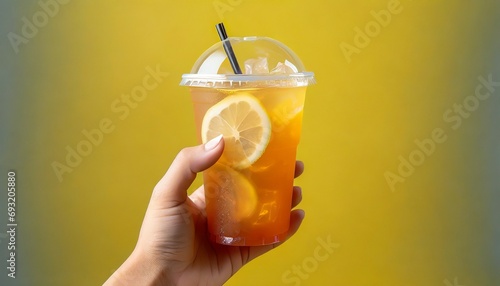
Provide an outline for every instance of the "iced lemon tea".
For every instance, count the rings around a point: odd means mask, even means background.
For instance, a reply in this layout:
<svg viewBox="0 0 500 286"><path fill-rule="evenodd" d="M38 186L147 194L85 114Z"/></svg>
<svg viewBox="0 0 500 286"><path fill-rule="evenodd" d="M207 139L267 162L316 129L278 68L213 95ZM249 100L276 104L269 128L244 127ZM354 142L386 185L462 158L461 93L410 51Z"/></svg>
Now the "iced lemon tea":
<svg viewBox="0 0 500 286"><path fill-rule="evenodd" d="M190 74L184 74L180 85L189 86L194 109L198 138L202 144L222 134L225 145L223 154L216 164L203 172L208 226L211 240L218 243L230 245L246 246L271 244L284 240L288 232L297 146L300 138L305 94L307 86L314 81L313 73L305 71L303 65L295 54L283 44L273 39L261 37L229 38L232 44L237 58L244 64L245 74L233 74L221 43L212 46L198 59Z"/></svg>
<svg viewBox="0 0 500 286"><path fill-rule="evenodd" d="M204 172L204 179L208 224L211 239L219 243L238 245L259 245L277 242L284 239L288 230L290 213L296 152L300 137L305 93L305 87L293 88L214 89L202 88L190 88L195 111L195 118L201 142L206 142L220 134L224 135L225 147L223 155L215 165Z"/></svg>

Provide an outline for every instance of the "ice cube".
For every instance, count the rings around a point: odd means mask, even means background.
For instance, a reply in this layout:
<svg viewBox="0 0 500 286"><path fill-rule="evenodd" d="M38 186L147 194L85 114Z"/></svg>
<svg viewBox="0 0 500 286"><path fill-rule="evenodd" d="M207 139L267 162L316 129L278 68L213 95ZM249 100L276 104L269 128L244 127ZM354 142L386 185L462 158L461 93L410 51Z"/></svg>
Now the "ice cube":
<svg viewBox="0 0 500 286"><path fill-rule="evenodd" d="M268 223L273 222L276 220L278 207L276 202L275 201L271 202L263 203L259 213L258 218L255 224L256 225L264 224Z"/></svg>
<svg viewBox="0 0 500 286"><path fill-rule="evenodd" d="M292 67L287 64L287 62L284 63L278 62L277 66L271 71L271 74L290 74L296 72Z"/></svg>
<svg viewBox="0 0 500 286"><path fill-rule="evenodd" d="M249 59L244 62L245 68L245 74L269 74L268 62L266 57L260 57L256 59Z"/></svg>

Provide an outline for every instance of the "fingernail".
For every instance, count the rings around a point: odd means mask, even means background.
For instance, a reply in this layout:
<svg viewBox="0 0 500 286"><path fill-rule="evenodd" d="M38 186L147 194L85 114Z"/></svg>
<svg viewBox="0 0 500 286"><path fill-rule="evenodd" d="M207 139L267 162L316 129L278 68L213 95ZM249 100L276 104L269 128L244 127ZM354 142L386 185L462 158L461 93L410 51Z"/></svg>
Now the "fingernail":
<svg viewBox="0 0 500 286"><path fill-rule="evenodd" d="M220 142L222 138L222 134L212 139L206 143L205 144L204 149L205 147L205 151L209 151L215 148Z"/></svg>

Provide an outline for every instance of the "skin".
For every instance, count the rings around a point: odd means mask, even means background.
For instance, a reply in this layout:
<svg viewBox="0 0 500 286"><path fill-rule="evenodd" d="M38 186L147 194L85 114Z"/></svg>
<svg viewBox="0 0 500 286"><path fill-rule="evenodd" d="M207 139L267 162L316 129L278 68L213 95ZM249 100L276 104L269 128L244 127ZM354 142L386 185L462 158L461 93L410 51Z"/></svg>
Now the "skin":
<svg viewBox="0 0 500 286"><path fill-rule="evenodd" d="M220 157L224 148L224 141L219 137L203 145L185 148L177 155L167 172L154 189L141 229L138 241L132 253L113 275L103 285L222 285L243 266L253 259L269 251L282 243L262 246L243 247L222 245L211 242L208 238L207 224L205 212L205 201L203 185L188 197L187 190L198 173L212 166ZM291 210L288 239L297 231L304 217L304 210ZM300 187L293 187L292 209L301 201L302 197ZM300 176L305 168L301 161L296 161L295 177Z"/></svg>

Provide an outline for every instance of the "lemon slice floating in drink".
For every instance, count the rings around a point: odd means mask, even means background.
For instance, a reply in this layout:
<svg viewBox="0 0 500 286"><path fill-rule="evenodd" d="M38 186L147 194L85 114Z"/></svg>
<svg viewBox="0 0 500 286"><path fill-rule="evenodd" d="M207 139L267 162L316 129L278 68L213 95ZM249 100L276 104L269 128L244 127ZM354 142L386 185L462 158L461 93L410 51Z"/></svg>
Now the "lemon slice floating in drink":
<svg viewBox="0 0 500 286"><path fill-rule="evenodd" d="M258 99L247 93L237 93L227 97L208 109L203 119L202 126L202 139L204 143L221 134L223 135L225 144L223 159L225 163L236 169L243 169L248 167L259 159L264 152L269 142L271 135L271 124L268 116Z"/></svg>
<svg viewBox="0 0 500 286"><path fill-rule="evenodd" d="M218 163L217 163L208 170L209 184L205 185L205 194L209 196L217 196L219 202L225 202L217 209L222 213L228 212L232 215L228 216L238 222L252 215L257 207L258 197L256 190L252 184L244 175L228 166Z"/></svg>

